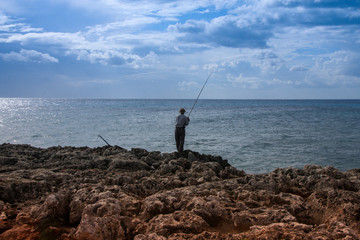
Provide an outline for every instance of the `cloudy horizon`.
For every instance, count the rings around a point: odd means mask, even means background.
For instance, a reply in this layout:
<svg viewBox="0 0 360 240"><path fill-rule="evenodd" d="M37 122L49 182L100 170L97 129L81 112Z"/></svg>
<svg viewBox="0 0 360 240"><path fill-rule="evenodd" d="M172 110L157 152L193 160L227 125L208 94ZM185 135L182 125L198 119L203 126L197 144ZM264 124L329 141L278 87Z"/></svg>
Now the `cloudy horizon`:
<svg viewBox="0 0 360 240"><path fill-rule="evenodd" d="M150 1L92 0L71 1L67 0L2 0L0 6L0 97L95 98L195 98L210 71L215 70L201 98L227 99L319 99L360 98L360 0L339 1L331 0L261 0L257 1L217 0Z"/></svg>

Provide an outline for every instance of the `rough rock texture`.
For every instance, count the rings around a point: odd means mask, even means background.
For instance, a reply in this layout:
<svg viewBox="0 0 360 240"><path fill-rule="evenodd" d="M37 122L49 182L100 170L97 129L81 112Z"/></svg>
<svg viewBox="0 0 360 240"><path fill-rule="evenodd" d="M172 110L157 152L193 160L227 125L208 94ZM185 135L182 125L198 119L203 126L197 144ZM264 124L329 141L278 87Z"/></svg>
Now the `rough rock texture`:
<svg viewBox="0 0 360 240"><path fill-rule="evenodd" d="M356 169L345 172L341 172L334 168L308 165L301 169L289 168L276 170L267 174L248 174L231 166L221 158L188 151L181 154L171 153L149 152L143 149L133 149L129 151L118 146L97 148L53 147L46 149L35 148L28 145L2 144L0 150L0 240L23 239L88 239L106 240L117 239L156 240L163 239L359 239L360 227L360 170Z"/></svg>

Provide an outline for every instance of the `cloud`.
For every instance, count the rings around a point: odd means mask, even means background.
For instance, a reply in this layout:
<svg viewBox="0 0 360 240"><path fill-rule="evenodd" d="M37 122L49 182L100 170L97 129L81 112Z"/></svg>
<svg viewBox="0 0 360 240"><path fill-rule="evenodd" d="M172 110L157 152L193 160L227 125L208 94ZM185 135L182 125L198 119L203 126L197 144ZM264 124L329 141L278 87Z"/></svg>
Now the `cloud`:
<svg viewBox="0 0 360 240"><path fill-rule="evenodd" d="M175 30L181 33L187 33L191 34L195 33L196 34L205 32L206 28L208 24L206 21L202 21L188 20L186 23L182 24L178 23L174 26L170 26L169 29L172 30L174 29Z"/></svg>
<svg viewBox="0 0 360 240"><path fill-rule="evenodd" d="M183 34L178 37L179 42L192 42L206 44L214 46L221 46L237 48L262 48L267 47L266 41L272 36L270 29L266 29L258 23L248 24L244 24L242 17L228 15L216 18L209 22L201 21L189 20L183 24L178 23L169 27L169 31L175 31Z"/></svg>
<svg viewBox="0 0 360 240"><path fill-rule="evenodd" d="M23 33L30 32L36 32L43 31L43 29L41 28L34 28L29 25L25 23L20 23L15 20L12 19L0 11L0 31L5 32L11 32L9 33L15 32L19 32Z"/></svg>
<svg viewBox="0 0 360 240"><path fill-rule="evenodd" d="M30 26L26 24L20 23L16 23L14 24L4 24L0 25L0 31L7 32L19 32L23 33L30 32L40 32L44 30L41 28L33 28Z"/></svg>
<svg viewBox="0 0 360 240"><path fill-rule="evenodd" d="M68 53L69 54L73 54L77 55L77 60L90 61L88 62L95 63L100 63L105 65L109 64L110 65L118 66L133 62L134 60L138 58L138 56L131 54L119 52L115 50L111 50L105 51L86 49L82 48L80 49L74 50Z"/></svg>
<svg viewBox="0 0 360 240"><path fill-rule="evenodd" d="M230 82L235 85L238 85L243 88L254 89L264 88L265 87L275 85L292 85L296 84L293 81L289 80L281 80L277 78L269 79L265 79L257 77L245 77L241 74L237 76L234 76L230 74L227 74L227 81Z"/></svg>
<svg viewBox="0 0 360 240"><path fill-rule="evenodd" d="M307 68L302 65L298 65L290 67L289 71L290 70L292 72L304 72L308 71L308 68Z"/></svg>
<svg viewBox="0 0 360 240"><path fill-rule="evenodd" d="M93 26L88 27L88 31L85 33L89 36L101 36L106 33L114 34L115 30L115 34L124 33L124 31L129 32L135 32L137 28L138 29L141 30L144 25L156 24L161 22L158 18L145 16L132 16L132 17L123 21L116 21L104 24L101 24Z"/></svg>
<svg viewBox="0 0 360 240"><path fill-rule="evenodd" d="M77 56L77 60L88 61L92 63L100 63L104 65L117 66L125 66L133 68L146 68L153 67L159 63L158 57L154 52L150 52L146 55L142 57L138 55L129 53L118 49L106 49L100 50L82 49L78 49L70 52L67 54L74 54Z"/></svg>
<svg viewBox="0 0 360 240"><path fill-rule="evenodd" d="M0 43L11 43L18 42L21 44L32 44L37 43L35 44L53 45L57 45L66 47L70 49L76 47L80 45L86 45L88 42L81 33L73 33L51 32L31 32L29 33L23 33L25 34L20 33L8 34L1 36L0 34Z"/></svg>
<svg viewBox="0 0 360 240"><path fill-rule="evenodd" d="M354 52L342 51L338 51L336 52L322 55L317 58L314 65L310 70L307 76L307 81L314 85L319 86L323 85L330 86L360 86L360 71L358 65L360 60L360 56Z"/></svg>
<svg viewBox="0 0 360 240"><path fill-rule="evenodd" d="M74 8L85 10L92 13L95 12L98 14L109 15L118 20L123 20L133 16L153 16L168 21L178 21L178 18L185 14L191 13L194 11L199 11L199 14L203 10L209 7L214 6L217 10L232 7L240 2L236 0L216 0L212 1L204 0L191 0L173 1L154 0L150 1L142 0L105 0L101 1L95 0L79 0L75 1L69 0L54 0L52 1L63 4L64 2Z"/></svg>
<svg viewBox="0 0 360 240"><path fill-rule="evenodd" d="M254 54L251 61L251 65L259 68L263 72L274 72L280 69L282 66L284 62L281 58L279 58L277 54L270 50L261 50Z"/></svg>
<svg viewBox="0 0 360 240"><path fill-rule="evenodd" d="M141 41L143 45L146 41L150 45L156 45L155 41L160 41L159 45L165 41L166 41L167 37L150 38L144 34L135 35L118 33L113 35L104 36L92 28L87 32L68 33L54 32L27 33L23 34L18 33L5 36L0 36L0 43L11 43L18 42L24 45L32 45L41 44L51 46L49 49L54 48L64 49L65 55L75 55L77 60L88 61L92 63L100 63L104 65L120 66L125 65L135 68L144 67L148 66L156 62L156 54L150 50L142 56L131 52L132 48L138 47Z"/></svg>
<svg viewBox="0 0 360 240"><path fill-rule="evenodd" d="M186 87L191 86L197 85L197 83L193 81L182 81L177 84L182 87L188 86Z"/></svg>
<svg viewBox="0 0 360 240"><path fill-rule="evenodd" d="M0 23L1 25L6 23L7 21L8 23L8 17L0 11Z"/></svg>
<svg viewBox="0 0 360 240"><path fill-rule="evenodd" d="M227 61L222 62L221 66L222 65L226 67L235 68L244 63L248 64L254 68L258 71L259 69L263 73L274 73L280 69L285 65L285 61L272 50L268 49L253 49L245 48L247 49L242 49L231 57L229 57Z"/></svg>
<svg viewBox="0 0 360 240"><path fill-rule="evenodd" d="M192 81L182 81L178 83L179 89L181 91L186 91L193 88L193 86L199 85L196 82Z"/></svg>
<svg viewBox="0 0 360 240"><path fill-rule="evenodd" d="M243 88L248 88L255 89L260 87L263 86L264 82L264 81L257 77L245 77L241 74L238 76L234 76L230 74L227 74L227 80L232 83L238 85L239 85Z"/></svg>
<svg viewBox="0 0 360 240"><path fill-rule="evenodd" d="M43 29L32 28L24 23L8 24L9 18L3 14L1 18L0 31L2 30L7 33L0 34L0 43L7 44L19 43L24 46L46 46L49 52L63 52L67 55L74 55L76 59L93 63L100 63L104 65L119 66L125 65L133 68L148 67L156 62L156 55L152 49L156 48L160 48L164 49L164 43L170 39L169 34L160 32L150 33L131 33L135 29L144 25L152 24L158 22L157 18L149 17L134 17L130 19L92 26L83 31L73 33L61 32L44 32ZM146 45L150 46L147 51L140 55L133 52L134 48L140 48L144 49ZM7 59L12 58L15 53L2 57Z"/></svg>
<svg viewBox="0 0 360 240"><path fill-rule="evenodd" d="M269 23L285 26L293 26L301 24L305 26L329 26L348 25L352 25L359 22L360 18L359 9L359 1L357 0L342 1L336 0L268 0L260 0L253 4L253 9L257 9L257 17L261 12ZM242 10L241 6L238 10Z"/></svg>
<svg viewBox="0 0 360 240"><path fill-rule="evenodd" d="M355 7L353 8L359 7L359 1L357 0L349 0L345 1L333 0L282 0L278 1L270 1L272 5L279 6L288 7L292 7L292 8L301 6L309 8L344 8ZM264 2L267 0L263 0Z"/></svg>
<svg viewBox="0 0 360 240"><path fill-rule="evenodd" d="M273 37L275 33L286 27L293 26L315 27L320 26L332 26L347 25L351 26L360 22L360 13L355 3L342 5L340 4L328 4L320 2L316 4L307 3L313 1L286 1L263 1L247 1L234 10L230 10L228 14L214 18L210 21L198 20L189 20L184 23L179 23L169 26L169 30L176 31L183 34L178 37L179 42L191 42L217 46L221 46L237 48L269 48L268 41Z"/></svg>
<svg viewBox="0 0 360 240"><path fill-rule="evenodd" d="M31 62L35 62L39 63L48 62L59 63L58 59L57 59L53 57L48 54L39 52L34 50L27 50L21 49L20 52L13 52L2 54L1 52L0 56L6 61L14 61Z"/></svg>

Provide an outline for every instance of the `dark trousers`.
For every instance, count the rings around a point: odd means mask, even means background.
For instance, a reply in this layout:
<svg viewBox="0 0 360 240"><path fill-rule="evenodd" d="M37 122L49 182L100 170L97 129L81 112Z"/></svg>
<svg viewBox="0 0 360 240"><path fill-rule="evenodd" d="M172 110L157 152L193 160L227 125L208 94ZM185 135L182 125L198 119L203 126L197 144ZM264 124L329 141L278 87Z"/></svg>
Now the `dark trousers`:
<svg viewBox="0 0 360 240"><path fill-rule="evenodd" d="M178 152L182 152L184 149L185 133L185 128L183 127L176 127L175 132L175 137L176 145Z"/></svg>

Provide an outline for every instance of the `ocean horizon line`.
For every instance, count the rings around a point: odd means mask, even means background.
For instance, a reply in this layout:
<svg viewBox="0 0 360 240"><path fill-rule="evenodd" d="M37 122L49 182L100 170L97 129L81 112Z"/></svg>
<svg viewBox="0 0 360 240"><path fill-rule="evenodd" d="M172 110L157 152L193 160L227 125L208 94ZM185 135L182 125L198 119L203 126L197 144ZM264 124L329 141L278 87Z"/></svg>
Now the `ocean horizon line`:
<svg viewBox="0 0 360 240"><path fill-rule="evenodd" d="M194 100L197 98L78 98L46 97L0 97L0 99L29 99L34 100L38 99L61 100ZM271 100L276 101L307 101L307 100L311 101L324 100L324 101L329 100L360 100L360 98L201 98L198 100L228 100L235 101L233 100L256 101L263 101L261 100L267 101Z"/></svg>

